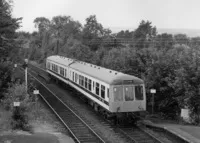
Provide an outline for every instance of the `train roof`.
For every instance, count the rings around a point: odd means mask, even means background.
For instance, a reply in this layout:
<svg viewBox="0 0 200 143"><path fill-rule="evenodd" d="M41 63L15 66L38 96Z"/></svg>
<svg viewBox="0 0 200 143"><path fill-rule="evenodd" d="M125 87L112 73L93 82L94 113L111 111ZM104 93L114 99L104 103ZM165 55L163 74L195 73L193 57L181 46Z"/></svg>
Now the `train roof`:
<svg viewBox="0 0 200 143"><path fill-rule="evenodd" d="M62 65L71 67L71 68L87 75L112 85L127 84L142 84L144 83L143 80L134 76L126 74L112 70L108 69L95 65L77 60L64 57L56 55L46 58L48 59L46 60L50 60L52 61Z"/></svg>

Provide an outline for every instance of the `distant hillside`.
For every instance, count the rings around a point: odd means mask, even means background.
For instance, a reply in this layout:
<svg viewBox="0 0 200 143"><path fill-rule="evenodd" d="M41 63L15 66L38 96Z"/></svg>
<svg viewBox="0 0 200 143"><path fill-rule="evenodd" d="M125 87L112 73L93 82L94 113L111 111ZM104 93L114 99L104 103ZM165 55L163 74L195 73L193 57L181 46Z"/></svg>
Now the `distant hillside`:
<svg viewBox="0 0 200 143"><path fill-rule="evenodd" d="M179 34L182 33L180 34L185 34L189 37L195 37L200 36L200 29L158 29L158 33L166 33L175 34Z"/></svg>
<svg viewBox="0 0 200 143"><path fill-rule="evenodd" d="M189 37L195 37L200 36L200 29L172 29L162 28L158 28L157 30L159 35L161 33L167 33L175 35L173 34L178 34L182 33L180 34L185 34ZM114 34L115 33L116 33L122 30L128 30L132 31L136 29L134 28L125 28L121 27L123 28L117 27L110 27L110 28Z"/></svg>

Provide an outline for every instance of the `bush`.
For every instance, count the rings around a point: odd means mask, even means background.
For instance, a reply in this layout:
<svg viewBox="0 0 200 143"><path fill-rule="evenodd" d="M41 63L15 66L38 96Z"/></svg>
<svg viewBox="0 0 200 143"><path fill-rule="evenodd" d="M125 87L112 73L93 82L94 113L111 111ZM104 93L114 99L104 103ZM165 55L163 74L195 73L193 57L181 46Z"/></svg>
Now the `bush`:
<svg viewBox="0 0 200 143"><path fill-rule="evenodd" d="M11 111L12 115L11 120L11 125L13 129L29 130L28 117L28 113L32 107L32 104L30 96L26 93L25 85L24 84L20 85L18 84L16 84L14 85L8 89L8 91L5 95L5 97L3 101L4 108L10 111ZM14 107L14 102L20 102L20 106L18 107Z"/></svg>
<svg viewBox="0 0 200 143"><path fill-rule="evenodd" d="M26 113L25 115L25 109L26 111L25 107L16 107L13 109L12 116L11 125L13 129L16 129L29 130L28 117Z"/></svg>

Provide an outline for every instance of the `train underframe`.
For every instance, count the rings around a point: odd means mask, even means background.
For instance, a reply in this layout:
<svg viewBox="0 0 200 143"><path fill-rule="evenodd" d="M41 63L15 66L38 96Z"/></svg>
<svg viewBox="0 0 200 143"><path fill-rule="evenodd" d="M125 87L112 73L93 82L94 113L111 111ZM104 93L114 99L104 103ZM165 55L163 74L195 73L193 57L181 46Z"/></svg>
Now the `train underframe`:
<svg viewBox="0 0 200 143"><path fill-rule="evenodd" d="M137 123L141 118L140 117L140 112L117 112L113 113L107 110L89 98L84 95L80 92L75 89L69 85L60 80L49 74L48 75L51 79L52 80L57 84L62 85L60 86L66 87L66 85L70 87L72 89L69 89L79 93L78 95L80 99L84 101L86 103L90 105L93 109L95 111L102 115L104 118L105 119L112 123L116 125L133 125Z"/></svg>

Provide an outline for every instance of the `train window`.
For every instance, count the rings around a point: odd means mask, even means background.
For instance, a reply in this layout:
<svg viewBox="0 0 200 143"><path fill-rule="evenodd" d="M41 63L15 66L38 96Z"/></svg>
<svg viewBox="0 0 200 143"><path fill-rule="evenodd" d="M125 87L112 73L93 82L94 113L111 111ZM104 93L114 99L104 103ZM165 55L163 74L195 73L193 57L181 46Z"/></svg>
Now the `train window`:
<svg viewBox="0 0 200 143"><path fill-rule="evenodd" d="M80 76L80 77L80 83L81 87L83 84L82 80L83 81L82 76Z"/></svg>
<svg viewBox="0 0 200 143"><path fill-rule="evenodd" d="M99 95L99 83L96 82L96 94Z"/></svg>
<svg viewBox="0 0 200 143"><path fill-rule="evenodd" d="M135 86L135 96L136 100L143 100L143 90L142 86Z"/></svg>
<svg viewBox="0 0 200 143"><path fill-rule="evenodd" d="M105 98L105 86L101 85L101 97L104 98Z"/></svg>
<svg viewBox="0 0 200 143"><path fill-rule="evenodd" d="M62 67L59 67L60 71L60 75L62 75Z"/></svg>
<svg viewBox="0 0 200 143"><path fill-rule="evenodd" d="M85 76L85 87L87 90L88 86L88 80Z"/></svg>
<svg viewBox="0 0 200 143"><path fill-rule="evenodd" d="M107 89L107 96L109 99L109 89Z"/></svg>
<svg viewBox="0 0 200 143"><path fill-rule="evenodd" d="M55 71L55 65L53 63L53 71Z"/></svg>
<svg viewBox="0 0 200 143"><path fill-rule="evenodd" d="M64 76L64 68L60 67L60 75Z"/></svg>
<svg viewBox="0 0 200 143"><path fill-rule="evenodd" d="M64 69L60 67L60 73L63 77L64 75Z"/></svg>
<svg viewBox="0 0 200 143"><path fill-rule="evenodd" d="M55 65L56 72L58 72L58 67L59 66Z"/></svg>
<svg viewBox="0 0 200 143"><path fill-rule="evenodd" d="M79 85L81 85L81 75L79 75Z"/></svg>
<svg viewBox="0 0 200 143"><path fill-rule="evenodd" d="M92 81L89 79L88 86L88 88L91 92L91 85Z"/></svg>
<svg viewBox="0 0 200 143"><path fill-rule="evenodd" d="M84 77L80 75L79 78L79 82L81 83L78 83L82 86L84 86Z"/></svg>
<svg viewBox="0 0 200 143"><path fill-rule="evenodd" d="M84 76L82 76L82 84L81 84L84 88Z"/></svg>
<svg viewBox="0 0 200 143"><path fill-rule="evenodd" d="M75 81L74 77L75 79L74 74L74 73L73 71L73 76L72 80Z"/></svg>
<svg viewBox="0 0 200 143"><path fill-rule="evenodd" d="M133 101L134 100L133 87L131 86L126 86L124 87L125 93L125 101Z"/></svg>
<svg viewBox="0 0 200 143"><path fill-rule="evenodd" d="M75 74L75 81L77 84L78 80L78 76L76 72Z"/></svg>
<svg viewBox="0 0 200 143"><path fill-rule="evenodd" d="M114 89L114 99L115 103L117 101L123 101L123 87L121 86L117 87L114 87L113 91Z"/></svg>

